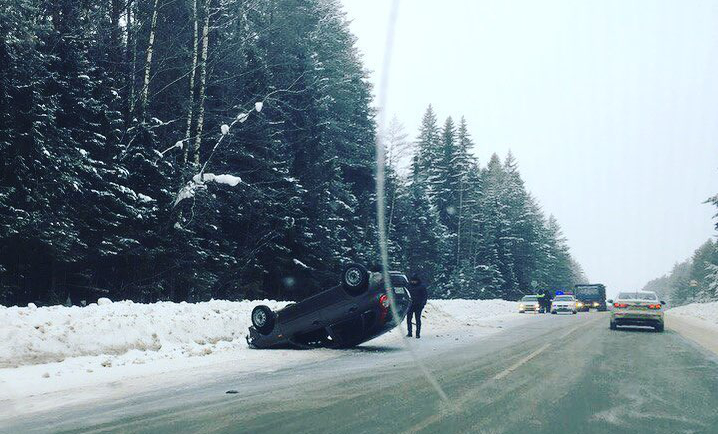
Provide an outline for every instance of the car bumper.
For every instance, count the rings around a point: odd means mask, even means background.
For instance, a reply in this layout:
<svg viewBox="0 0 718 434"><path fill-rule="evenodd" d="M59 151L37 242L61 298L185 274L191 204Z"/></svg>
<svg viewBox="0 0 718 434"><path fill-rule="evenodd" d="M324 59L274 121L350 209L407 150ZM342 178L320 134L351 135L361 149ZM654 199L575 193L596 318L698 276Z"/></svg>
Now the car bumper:
<svg viewBox="0 0 718 434"><path fill-rule="evenodd" d="M249 326L249 335L246 335L246 341L251 348L258 348L262 349L275 348L296 348L297 346L293 344L281 334L271 333L268 335L263 335L256 330L254 326Z"/></svg>
<svg viewBox="0 0 718 434"><path fill-rule="evenodd" d="M626 325L647 326L662 325L664 322L664 318L663 314L659 314L643 312L614 312L611 313L611 321L618 325Z"/></svg>

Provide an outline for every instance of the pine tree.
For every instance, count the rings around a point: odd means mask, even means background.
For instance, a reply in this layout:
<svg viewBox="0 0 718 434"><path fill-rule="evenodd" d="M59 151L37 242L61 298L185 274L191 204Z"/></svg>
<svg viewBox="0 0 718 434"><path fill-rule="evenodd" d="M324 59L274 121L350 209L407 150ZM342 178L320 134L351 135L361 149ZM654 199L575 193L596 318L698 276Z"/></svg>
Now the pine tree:
<svg viewBox="0 0 718 434"><path fill-rule="evenodd" d="M505 173L497 155L493 154L486 168L482 174L482 184L484 191L481 205L482 211L482 220L480 228L483 237L484 251L479 253L483 261L482 265L492 274L497 269L502 277L500 286L490 288L491 292L503 298L515 297L518 290L516 280L514 259L512 255L512 241L510 231L509 209L505 199Z"/></svg>
<svg viewBox="0 0 718 434"><path fill-rule="evenodd" d="M412 165L411 182L408 188L408 197L402 213L405 228L403 243L406 251L407 267L411 273L419 273L427 281L431 283L434 297L443 297L450 296L442 284L444 280L443 260L446 255L446 228L440 224L438 212L430 200L428 194L429 189L426 179L422 176L420 163L417 155Z"/></svg>
<svg viewBox="0 0 718 434"><path fill-rule="evenodd" d="M695 293L692 298L699 301L710 301L712 294L710 276L713 270L711 266L718 265L718 253L716 244L713 240L709 239L695 251L691 259L690 285Z"/></svg>
<svg viewBox="0 0 718 434"><path fill-rule="evenodd" d="M434 177L435 166L441 157L441 138L436 116L431 105L429 105L426 110L421 122L419 130L419 135L416 142L417 149L416 151L419 176L423 177L422 181L428 181Z"/></svg>
<svg viewBox="0 0 718 434"><path fill-rule="evenodd" d="M438 153L438 157L432 164L432 173L428 181L432 184L433 199L436 207L439 213L440 220L443 225L447 227L450 237L454 238L456 235L456 217L458 204L457 197L458 190L457 185L457 181L452 169L453 160L456 153L456 130L452 118L448 117L441 131L440 151ZM449 244L454 244L456 240L449 240Z"/></svg>

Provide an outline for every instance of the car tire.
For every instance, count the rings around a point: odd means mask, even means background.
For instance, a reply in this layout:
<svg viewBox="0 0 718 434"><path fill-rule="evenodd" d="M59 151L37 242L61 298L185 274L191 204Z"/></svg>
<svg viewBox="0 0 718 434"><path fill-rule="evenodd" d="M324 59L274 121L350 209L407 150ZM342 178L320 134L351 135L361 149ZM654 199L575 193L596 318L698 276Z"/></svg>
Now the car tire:
<svg viewBox="0 0 718 434"><path fill-rule="evenodd" d="M664 324L660 324L654 327L656 332L664 332Z"/></svg>
<svg viewBox="0 0 718 434"><path fill-rule="evenodd" d="M613 330L617 330L617 324L613 321L611 321L610 324L610 329Z"/></svg>
<svg viewBox="0 0 718 434"><path fill-rule="evenodd" d="M577 313L576 309L575 311L574 309L572 312L573 315L576 315Z"/></svg>
<svg viewBox="0 0 718 434"><path fill-rule="evenodd" d="M363 265L352 263L344 267L341 276L341 282L342 286L347 293L352 296L357 296L363 294L368 289L369 277L369 272Z"/></svg>
<svg viewBox="0 0 718 434"><path fill-rule="evenodd" d="M555 311L551 311L551 315L552 314L556 315L558 313Z"/></svg>
<svg viewBox="0 0 718 434"><path fill-rule="evenodd" d="M267 306L263 305L259 305L254 308L251 315L252 324L259 333L265 335L269 334L274 328L275 322L275 315L273 311Z"/></svg>
<svg viewBox="0 0 718 434"><path fill-rule="evenodd" d="M520 310L519 313L521 314L525 313L525 311Z"/></svg>

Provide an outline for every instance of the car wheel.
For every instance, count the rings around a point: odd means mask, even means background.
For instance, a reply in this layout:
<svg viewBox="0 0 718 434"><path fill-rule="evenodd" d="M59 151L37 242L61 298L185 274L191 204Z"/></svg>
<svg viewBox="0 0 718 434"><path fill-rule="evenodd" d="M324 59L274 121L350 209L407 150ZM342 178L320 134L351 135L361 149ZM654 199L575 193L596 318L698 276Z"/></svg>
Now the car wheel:
<svg viewBox="0 0 718 434"><path fill-rule="evenodd" d="M555 311L551 311L551 314L555 314L554 315L558 313Z"/></svg>
<svg viewBox="0 0 718 434"><path fill-rule="evenodd" d="M574 310L573 309L572 314L576 315L574 314L577 314L577 312L578 311Z"/></svg>
<svg viewBox="0 0 718 434"><path fill-rule="evenodd" d="M655 331L658 332L663 332L664 330L664 324L660 324L656 326L655 327Z"/></svg>
<svg viewBox="0 0 718 434"><path fill-rule="evenodd" d="M352 263L344 267L342 274L342 286L349 295L355 296L363 294L368 289L369 273L365 267L359 264Z"/></svg>
<svg viewBox="0 0 718 434"><path fill-rule="evenodd" d="M617 326L615 322L611 321L610 324L610 329L612 330L616 330L617 328Z"/></svg>
<svg viewBox="0 0 718 434"><path fill-rule="evenodd" d="M518 312L521 314L526 312L522 310L521 310Z"/></svg>
<svg viewBox="0 0 718 434"><path fill-rule="evenodd" d="M254 308L251 315L252 324L258 332L265 335L270 333L273 330L275 321L275 315L269 307L264 305L259 305Z"/></svg>

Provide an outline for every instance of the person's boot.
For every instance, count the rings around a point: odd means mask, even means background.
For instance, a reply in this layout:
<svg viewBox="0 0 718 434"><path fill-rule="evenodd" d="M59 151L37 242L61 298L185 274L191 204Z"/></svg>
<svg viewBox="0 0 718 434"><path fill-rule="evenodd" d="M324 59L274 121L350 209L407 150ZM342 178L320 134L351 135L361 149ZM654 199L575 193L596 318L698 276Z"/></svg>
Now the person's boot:
<svg viewBox="0 0 718 434"><path fill-rule="evenodd" d="M420 339L420 329L417 328L416 333L416 338L419 339Z"/></svg>

